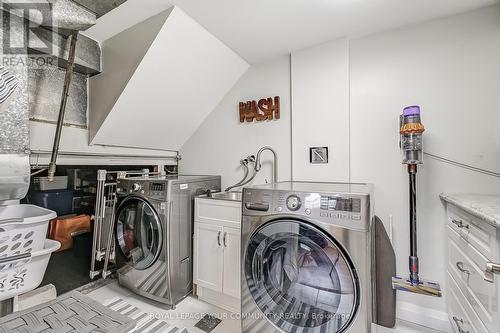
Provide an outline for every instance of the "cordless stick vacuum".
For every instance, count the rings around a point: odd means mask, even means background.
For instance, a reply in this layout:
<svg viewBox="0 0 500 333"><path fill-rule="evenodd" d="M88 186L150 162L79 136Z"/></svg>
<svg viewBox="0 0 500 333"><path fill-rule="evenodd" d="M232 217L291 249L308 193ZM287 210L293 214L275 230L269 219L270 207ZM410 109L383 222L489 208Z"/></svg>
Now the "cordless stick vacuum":
<svg viewBox="0 0 500 333"><path fill-rule="evenodd" d="M402 163L407 165L409 175L410 237L409 278L393 277L392 281L393 289L398 290L431 296L440 297L442 296L440 285L437 283L423 280L419 278L419 261L417 251L417 214L416 181L417 165L423 163L423 133L425 129L421 122L419 106L409 106L404 109L403 113L400 117L400 142L402 154Z"/></svg>

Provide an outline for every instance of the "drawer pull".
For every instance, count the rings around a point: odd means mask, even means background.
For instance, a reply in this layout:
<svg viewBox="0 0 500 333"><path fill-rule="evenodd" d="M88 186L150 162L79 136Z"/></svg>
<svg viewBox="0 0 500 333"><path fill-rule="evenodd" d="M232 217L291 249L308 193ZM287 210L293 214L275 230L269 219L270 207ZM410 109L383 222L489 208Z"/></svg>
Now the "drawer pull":
<svg viewBox="0 0 500 333"><path fill-rule="evenodd" d="M466 224L461 220L452 219L452 223L456 225L458 228L462 228L469 229L470 227L470 225L468 224Z"/></svg>
<svg viewBox="0 0 500 333"><path fill-rule="evenodd" d="M464 263L462 262L458 262L457 261L456 266L460 272L461 271L463 273L470 275L471 273L470 271L464 268Z"/></svg>
<svg viewBox="0 0 500 333"><path fill-rule="evenodd" d="M465 331L462 327L463 324L464 326L464 320L462 319L456 318L458 317L453 316L453 320L455 323L457 327L459 333L469 333L469 331Z"/></svg>
<svg viewBox="0 0 500 333"><path fill-rule="evenodd" d="M484 277L485 281L492 283L494 283L494 275L496 274L500 274L500 264L495 264L491 262L488 262L486 265L485 275Z"/></svg>

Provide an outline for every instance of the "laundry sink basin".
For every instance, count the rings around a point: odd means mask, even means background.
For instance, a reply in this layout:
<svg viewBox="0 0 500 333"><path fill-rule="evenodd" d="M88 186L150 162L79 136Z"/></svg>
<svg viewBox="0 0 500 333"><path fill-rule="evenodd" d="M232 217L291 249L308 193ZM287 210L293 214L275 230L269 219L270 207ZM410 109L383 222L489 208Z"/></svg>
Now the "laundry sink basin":
<svg viewBox="0 0 500 333"><path fill-rule="evenodd" d="M242 197L242 192L220 192L216 193L213 193L211 197L213 199L219 200L236 201L240 201L241 203Z"/></svg>

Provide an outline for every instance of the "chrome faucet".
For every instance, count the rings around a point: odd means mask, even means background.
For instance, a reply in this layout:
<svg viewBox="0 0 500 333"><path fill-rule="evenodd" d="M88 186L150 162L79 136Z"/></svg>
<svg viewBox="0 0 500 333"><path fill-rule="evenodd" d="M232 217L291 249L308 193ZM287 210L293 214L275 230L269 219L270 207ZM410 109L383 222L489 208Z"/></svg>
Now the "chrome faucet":
<svg viewBox="0 0 500 333"><path fill-rule="evenodd" d="M276 151L272 147L264 146L258 152L256 157L253 155L249 156L245 159L240 161L240 163L245 169L245 174L243 179L239 182L232 186L228 187L225 191L228 192L232 189L238 187L242 187L251 182L255 178L257 174L262 168L261 157L263 153L267 150L273 153L273 182L278 182L278 159ZM253 174L248 178L249 170L248 163L254 163Z"/></svg>
<svg viewBox="0 0 500 333"><path fill-rule="evenodd" d="M278 182L278 159L276 151L271 147L270 146L266 146L264 147L263 147L258 151L255 165L255 169L256 173L260 171L262 167L261 160L261 156L263 152L267 150L273 153L273 182Z"/></svg>

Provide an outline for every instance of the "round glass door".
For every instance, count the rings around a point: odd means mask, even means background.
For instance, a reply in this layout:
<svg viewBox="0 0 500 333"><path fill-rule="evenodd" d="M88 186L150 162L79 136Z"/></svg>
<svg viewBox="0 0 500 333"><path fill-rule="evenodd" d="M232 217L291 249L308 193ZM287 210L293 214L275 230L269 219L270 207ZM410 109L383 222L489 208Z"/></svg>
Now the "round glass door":
<svg viewBox="0 0 500 333"><path fill-rule="evenodd" d="M256 304L268 320L281 330L288 333L301 332L313 333L320 332L339 333L345 331L350 325L356 314L359 304L359 282L353 266L346 253L332 238L317 228L307 223L293 220L279 220L266 224L255 232L249 242L245 257L245 278L251 294Z"/></svg>
<svg viewBox="0 0 500 333"><path fill-rule="evenodd" d="M143 270L148 268L155 263L159 256L162 246L162 230L159 217L152 206L146 201L138 197L129 197L122 202L118 208L116 222L116 239L121 253L129 265L139 270Z"/></svg>

